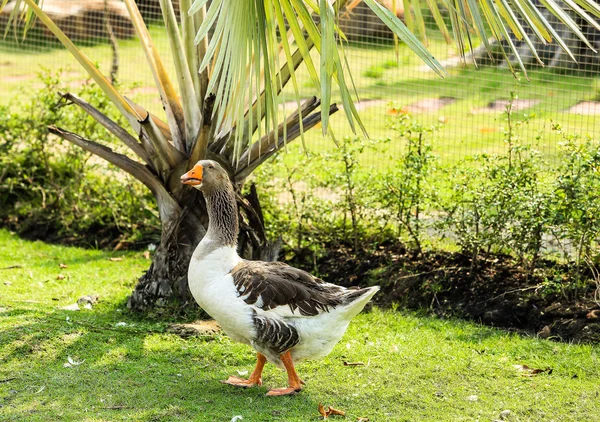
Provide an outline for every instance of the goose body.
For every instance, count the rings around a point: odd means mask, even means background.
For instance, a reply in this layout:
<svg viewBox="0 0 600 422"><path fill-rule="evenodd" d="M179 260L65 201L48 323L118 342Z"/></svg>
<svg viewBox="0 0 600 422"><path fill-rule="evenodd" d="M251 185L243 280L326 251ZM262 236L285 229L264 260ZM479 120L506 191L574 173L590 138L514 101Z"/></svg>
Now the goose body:
<svg viewBox="0 0 600 422"><path fill-rule="evenodd" d="M218 322L226 334L235 341L251 345L258 353L257 367L247 381L233 376L224 382L238 386L247 387L262 384L261 373L266 360L288 371L289 388L270 390L269 395L292 394L300 390L303 383L295 373L294 364L305 359L316 359L326 356L343 336L351 319L359 313L378 290L378 286L361 289L349 289L326 282L304 271L280 262L247 261L238 256L237 249L237 235L238 231L237 206L232 186L225 171L216 162L205 160L200 162L189 172L182 176L182 183L190 184L202 190L207 203L209 218L209 229L193 254L188 271L188 280L191 293L200 306Z"/></svg>

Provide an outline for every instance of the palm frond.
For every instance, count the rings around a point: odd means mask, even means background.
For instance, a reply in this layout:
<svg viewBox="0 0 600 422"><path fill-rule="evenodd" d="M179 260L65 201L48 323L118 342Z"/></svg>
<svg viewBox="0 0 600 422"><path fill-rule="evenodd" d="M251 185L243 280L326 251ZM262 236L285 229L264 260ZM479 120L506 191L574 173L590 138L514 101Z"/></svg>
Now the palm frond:
<svg viewBox="0 0 600 422"><path fill-rule="evenodd" d="M173 141L179 150L184 151L185 147L184 136L185 138L185 120L184 113L176 92L145 24L142 16L134 0L124 0L133 24L142 45L144 51L157 88L159 92L164 109L167 116L167 120Z"/></svg>
<svg viewBox="0 0 600 422"><path fill-rule="evenodd" d="M169 41L173 62L175 66L176 77L179 84L179 91L181 99L183 103L182 109L185 121L185 141L186 149L190 149L198 135L201 122L201 114L199 105L196 95L196 89L195 85L199 85L199 81L195 82L189 67L188 62L193 60L197 53L186 48L182 39L177 20L172 4L170 0L159 0ZM193 73L198 75L197 69Z"/></svg>

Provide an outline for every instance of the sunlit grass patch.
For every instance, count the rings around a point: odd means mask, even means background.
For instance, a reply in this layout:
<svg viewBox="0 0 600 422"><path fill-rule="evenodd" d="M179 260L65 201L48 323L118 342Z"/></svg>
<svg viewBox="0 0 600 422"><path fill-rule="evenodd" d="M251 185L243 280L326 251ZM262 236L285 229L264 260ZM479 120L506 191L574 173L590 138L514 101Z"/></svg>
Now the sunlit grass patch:
<svg viewBox="0 0 600 422"><path fill-rule="evenodd" d="M295 397L265 398L266 389L286 384L286 374L269 364L264 370L264 387L241 391L218 381L253 368L254 354L249 347L231 342L225 335L185 340L165 331L166 324L158 320L145 320L126 312L125 299L140 272L150 264L139 253L119 254L121 261L109 261L113 253L76 249L20 240L0 230L0 268L20 266L1 270L0 299L0 389L2 420L14 421L81 420L169 420L227 421L239 414L246 420L275 421L305 421L318 419L318 403L346 410L349 420L366 417L373 421L404 420L493 420L508 409L507 421L542 420L580 421L600 419L599 346L565 344L530 338L455 320L442 320L390 310L374 309L355 318L344 338L326 359L298 364L298 372L307 384L305 390ZM100 294L100 302L91 310L65 311L58 308L92 292ZM530 377L515 367L521 365L553 371ZM54 283L58 270L71 276ZM68 268L59 268L59 262L68 262ZM359 364L345 367L344 362Z"/></svg>

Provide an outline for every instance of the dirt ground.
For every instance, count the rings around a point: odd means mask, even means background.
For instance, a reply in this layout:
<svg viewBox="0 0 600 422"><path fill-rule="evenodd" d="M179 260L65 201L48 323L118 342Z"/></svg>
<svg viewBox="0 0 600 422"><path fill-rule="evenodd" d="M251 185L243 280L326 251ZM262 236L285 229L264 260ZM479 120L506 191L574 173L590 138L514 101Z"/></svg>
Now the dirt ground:
<svg viewBox="0 0 600 422"><path fill-rule="evenodd" d="M600 342L600 286L591 278L580 283L579 289L571 288L569 267L549 261L543 262L531 275L511 257L498 255L478 262L478 268L471 272L471 258L461 254L436 251L425 252L422 256L416 258L399 243L388 242L379 245L375 250L365 250L354 253L349 245L329 245L325 254L319 257L307 250L288 252L289 263L315 273L327 281L343 285L355 285L364 286L378 284L383 289L374 299L381 306L390 306L393 302L409 309L424 310L439 317L457 317L469 319L485 324L560 341L587 342Z"/></svg>

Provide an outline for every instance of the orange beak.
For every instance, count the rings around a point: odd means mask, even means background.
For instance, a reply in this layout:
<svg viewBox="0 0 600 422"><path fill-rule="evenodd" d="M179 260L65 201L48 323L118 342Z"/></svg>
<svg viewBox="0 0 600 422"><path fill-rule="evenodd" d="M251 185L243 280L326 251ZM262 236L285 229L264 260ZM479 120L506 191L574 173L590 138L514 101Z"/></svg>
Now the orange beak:
<svg viewBox="0 0 600 422"><path fill-rule="evenodd" d="M198 165L194 166L190 171L181 176L181 183L193 186L197 186L202 184L203 172L202 166L198 164Z"/></svg>

